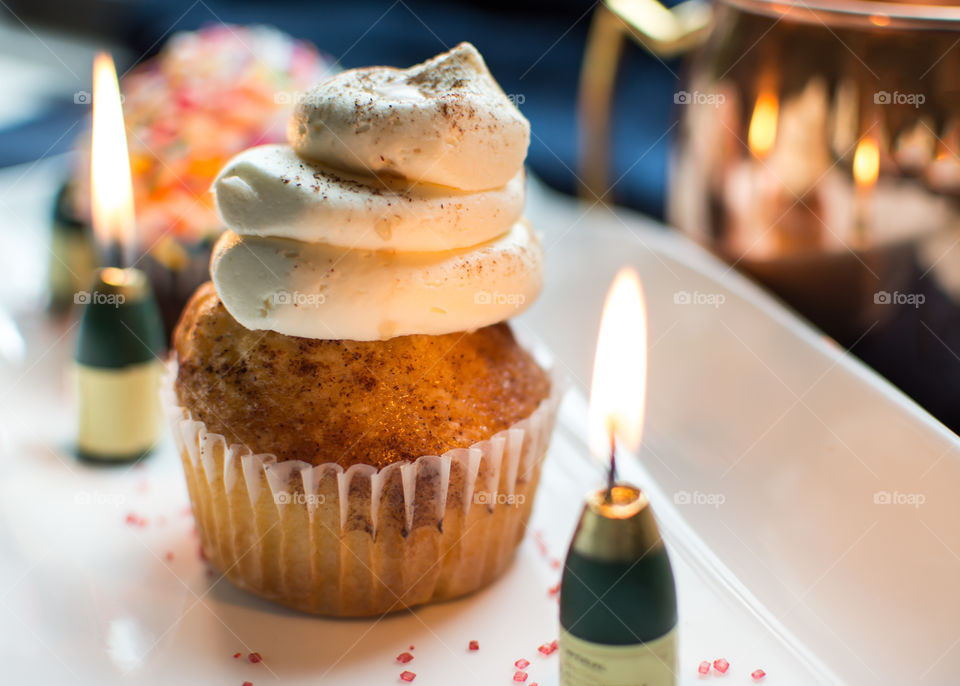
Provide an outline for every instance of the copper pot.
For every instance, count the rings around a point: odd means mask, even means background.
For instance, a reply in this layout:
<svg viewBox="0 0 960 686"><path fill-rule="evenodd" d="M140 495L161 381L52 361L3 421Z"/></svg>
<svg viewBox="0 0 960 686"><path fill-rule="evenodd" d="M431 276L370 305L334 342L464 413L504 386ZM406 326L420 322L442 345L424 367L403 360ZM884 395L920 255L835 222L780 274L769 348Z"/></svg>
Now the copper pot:
<svg viewBox="0 0 960 686"><path fill-rule="evenodd" d="M606 185L609 108L619 50L630 37L661 57L691 49L686 82L673 96L681 120L672 158L668 221L762 283L842 344L849 346L955 428L960 427L960 406L941 389L960 381L960 35L960 7L947 4L916 4L854 0L718 0L713 6L692 0L670 11L651 0L617 0L604 4L594 19L582 80L583 176L587 192L600 198Z"/></svg>

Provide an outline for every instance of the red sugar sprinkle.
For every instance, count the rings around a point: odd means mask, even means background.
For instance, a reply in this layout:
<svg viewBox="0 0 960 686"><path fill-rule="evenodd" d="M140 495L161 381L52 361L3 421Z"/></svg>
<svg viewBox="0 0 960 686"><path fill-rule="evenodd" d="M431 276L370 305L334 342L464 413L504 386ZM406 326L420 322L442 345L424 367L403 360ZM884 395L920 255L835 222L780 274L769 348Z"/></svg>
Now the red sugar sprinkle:
<svg viewBox="0 0 960 686"><path fill-rule="evenodd" d="M167 551L165 554L165 559L171 562L174 558L174 553L171 551Z"/></svg>
<svg viewBox="0 0 960 686"><path fill-rule="evenodd" d="M555 639L554 641L540 645L537 650L546 657L550 655L557 650L558 643Z"/></svg>
<svg viewBox="0 0 960 686"><path fill-rule="evenodd" d="M709 661L702 661L698 667L698 672L703 675L705 675L709 673L711 665Z"/></svg>
<svg viewBox="0 0 960 686"><path fill-rule="evenodd" d="M253 683L249 681L244 681L246 682L243 682L242 686L253 686Z"/></svg>
<svg viewBox="0 0 960 686"><path fill-rule="evenodd" d="M262 656L258 652L254 652L249 654L248 658L250 663L258 663L262 661Z"/></svg>
<svg viewBox="0 0 960 686"><path fill-rule="evenodd" d="M414 656L408 652L405 652L398 655L396 659L399 662L405 664L412 660Z"/></svg>
<svg viewBox="0 0 960 686"><path fill-rule="evenodd" d="M550 596L554 596L558 594L559 593L561 584L558 582L557 584L553 586L548 589L548 593Z"/></svg>
<svg viewBox="0 0 960 686"><path fill-rule="evenodd" d="M763 669L757 669L751 673L751 677L755 680L760 680L762 679L767 675Z"/></svg>
<svg viewBox="0 0 960 686"><path fill-rule="evenodd" d="M126 524L133 526L145 527L147 524L146 518L140 517L133 512L127 514L125 521Z"/></svg>
<svg viewBox="0 0 960 686"><path fill-rule="evenodd" d="M516 682L524 682L528 678L528 674L523 671L517 671L514 675L513 680Z"/></svg>
<svg viewBox="0 0 960 686"><path fill-rule="evenodd" d="M537 530L533 532L534 539L537 546L541 555L547 555L548 551L548 547L545 540L544 535L542 531Z"/></svg>
<svg viewBox="0 0 960 686"><path fill-rule="evenodd" d="M552 559L550 562L551 567L555 569L559 569L561 565L562 564L560 560L556 559Z"/></svg>
<svg viewBox="0 0 960 686"><path fill-rule="evenodd" d="M713 661L713 668L722 674L726 673L729 667L729 662L723 658L719 658Z"/></svg>
<svg viewBox="0 0 960 686"><path fill-rule="evenodd" d="M400 679L407 682L412 682L416 678L416 674L409 671L405 671L400 674Z"/></svg>
<svg viewBox="0 0 960 686"><path fill-rule="evenodd" d="M479 644L477 640L471 640L468 645L468 649L471 651L475 651L479 650Z"/></svg>
<svg viewBox="0 0 960 686"><path fill-rule="evenodd" d="M241 657L242 657L242 653L241 653L238 652L233 654L233 658L238 659Z"/></svg>
<svg viewBox="0 0 960 686"><path fill-rule="evenodd" d="M414 650L415 648L415 646L414 645L410 645L409 648L409 650Z"/></svg>
<svg viewBox="0 0 960 686"><path fill-rule="evenodd" d="M521 669L521 670L529 666L530 662L525 659L521 658L516 660L514 664L516 668Z"/></svg>

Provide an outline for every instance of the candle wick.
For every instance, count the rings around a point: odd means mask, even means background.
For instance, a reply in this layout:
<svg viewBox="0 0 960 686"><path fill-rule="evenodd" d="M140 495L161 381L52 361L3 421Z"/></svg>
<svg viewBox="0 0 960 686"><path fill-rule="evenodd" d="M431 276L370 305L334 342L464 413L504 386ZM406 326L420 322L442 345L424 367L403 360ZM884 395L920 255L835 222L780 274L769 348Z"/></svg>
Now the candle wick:
<svg viewBox="0 0 960 686"><path fill-rule="evenodd" d="M608 486L606 496L607 502L612 502L613 498L613 489L615 485L617 476L616 473L616 443L615 434L611 431L610 438L610 465L608 475Z"/></svg>
<svg viewBox="0 0 960 686"><path fill-rule="evenodd" d="M103 260L103 265L108 267L125 268L124 250L123 246L118 240L111 240L101 247L101 253Z"/></svg>

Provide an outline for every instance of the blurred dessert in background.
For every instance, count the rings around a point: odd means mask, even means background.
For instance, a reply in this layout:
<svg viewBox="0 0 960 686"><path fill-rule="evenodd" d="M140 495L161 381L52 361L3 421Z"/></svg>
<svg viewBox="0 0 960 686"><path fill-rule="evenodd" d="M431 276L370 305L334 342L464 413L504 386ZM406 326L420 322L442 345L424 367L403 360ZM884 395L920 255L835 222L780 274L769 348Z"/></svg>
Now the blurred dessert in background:
<svg viewBox="0 0 960 686"><path fill-rule="evenodd" d="M300 94L336 70L331 60L311 46L271 27L219 25L173 35L157 56L138 65L121 77L136 208L139 266L150 274L169 332L184 304L199 284L206 280L211 246L223 229L209 191L216 174L233 155L252 146L285 140L286 122ZM64 204L78 222L89 224L89 130L78 137L70 197ZM54 263L50 282L63 282ZM54 305L65 300L54 293Z"/></svg>

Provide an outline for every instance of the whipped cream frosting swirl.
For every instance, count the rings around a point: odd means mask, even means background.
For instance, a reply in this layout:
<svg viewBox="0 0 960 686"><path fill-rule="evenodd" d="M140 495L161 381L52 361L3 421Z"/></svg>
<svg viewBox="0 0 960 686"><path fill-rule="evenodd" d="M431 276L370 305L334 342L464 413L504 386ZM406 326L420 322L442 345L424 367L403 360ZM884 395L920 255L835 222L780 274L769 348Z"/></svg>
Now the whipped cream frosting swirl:
<svg viewBox="0 0 960 686"><path fill-rule="evenodd" d="M216 185L216 198L219 212L226 225L240 235L281 237L310 242L322 242L341 247L376 250L437 251L462 248L488 241L508 231L521 218L524 202L524 174L522 168L504 185L484 191L468 192L449 187L418 183L391 176L367 177L328 168L301 158L289 146L269 145L250 149L233 158L221 173Z"/></svg>
<svg viewBox="0 0 960 686"><path fill-rule="evenodd" d="M218 210L228 229L217 243L211 263L212 278L225 307L245 327L320 339L376 340L411 334L436 335L479 328L502 321L530 305L542 287L542 249L532 228L521 218L524 198L523 162L529 138L529 126L491 76L476 49L467 43L406 71L382 67L345 72L314 88L298 106L288 127L291 146L273 145L249 149L230 161L213 184Z"/></svg>

